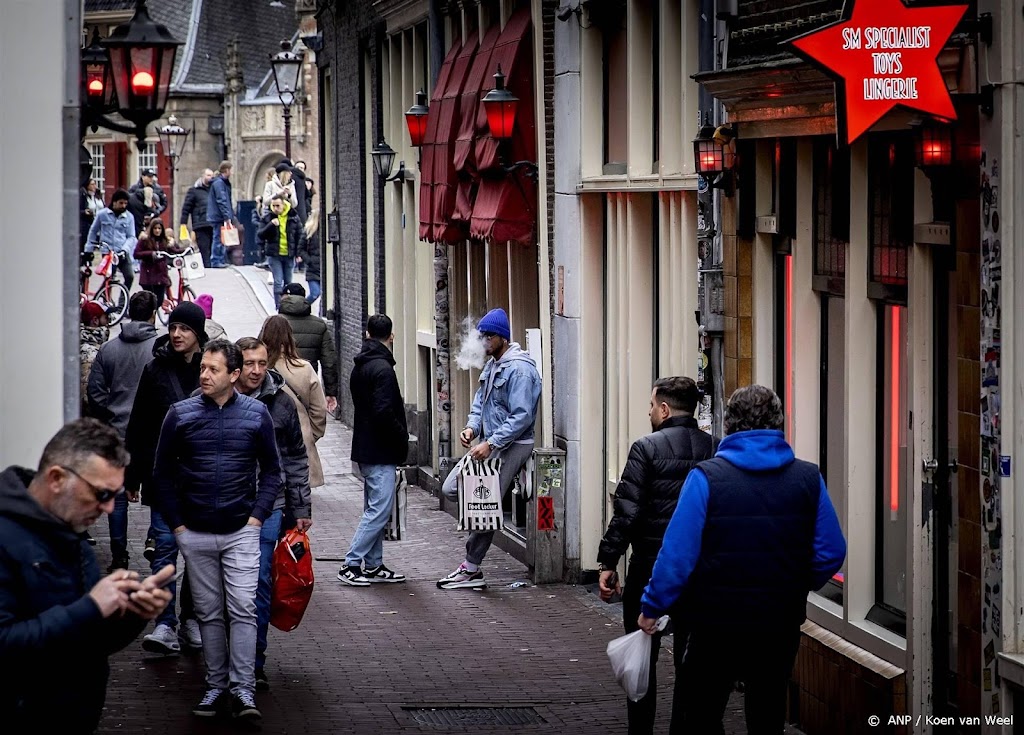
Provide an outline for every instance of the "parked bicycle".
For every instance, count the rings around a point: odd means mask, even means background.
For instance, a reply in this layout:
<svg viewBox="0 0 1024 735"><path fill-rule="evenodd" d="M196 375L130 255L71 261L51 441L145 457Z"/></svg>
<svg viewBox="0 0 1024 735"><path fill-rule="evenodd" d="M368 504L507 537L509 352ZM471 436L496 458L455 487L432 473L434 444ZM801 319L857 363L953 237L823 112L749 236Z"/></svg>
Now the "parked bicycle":
<svg viewBox="0 0 1024 735"><path fill-rule="evenodd" d="M196 253L195 248L190 246L180 253L174 253L160 250L154 251L154 258L170 258L170 266L177 271L177 288L173 284L168 288L167 295L157 311L158 318L163 325L167 324L171 311L180 304L187 301L192 302L197 296L189 283L188 273L191 263L196 259L187 257Z"/></svg>
<svg viewBox="0 0 1024 735"><path fill-rule="evenodd" d="M98 266L93 270L94 252L85 252L81 254L80 274L81 278L80 306L89 301L93 301L101 305L107 313L110 325L116 325L125 317L129 303L129 291L119 279L120 275L117 267L123 255L112 250L102 252ZM90 281L94 273L101 276L102 280L95 290L90 290Z"/></svg>

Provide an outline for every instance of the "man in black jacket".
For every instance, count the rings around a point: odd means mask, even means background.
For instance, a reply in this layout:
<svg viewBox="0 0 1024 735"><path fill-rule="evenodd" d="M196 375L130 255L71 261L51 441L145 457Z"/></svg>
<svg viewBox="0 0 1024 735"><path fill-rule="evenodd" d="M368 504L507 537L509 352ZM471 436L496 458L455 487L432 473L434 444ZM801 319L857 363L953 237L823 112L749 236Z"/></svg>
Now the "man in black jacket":
<svg viewBox="0 0 1024 735"><path fill-rule="evenodd" d="M242 365L242 352L228 340L214 340L204 347L200 375L201 394L171 405L163 422L154 467L157 490L156 503L172 530L185 558L202 631L203 652L207 669L207 691L192 713L204 717L216 716L229 706L236 718L252 721L262 718L254 699L257 616L256 597L259 578L261 526L273 512L274 503L284 486L273 421L263 402L235 392ZM230 636L224 618L230 622Z"/></svg>
<svg viewBox="0 0 1024 735"><path fill-rule="evenodd" d="M255 680L257 689L269 689L269 681L265 673L267 638L270 615L272 580L272 559L275 546L292 518L299 531L306 532L312 526L308 461L295 402L284 390L285 380L279 372L268 368L268 352L265 344L256 337L244 337L235 343L242 353L242 371L237 386L237 390L264 403L271 415L284 474L284 488L275 501L274 510L261 526L260 549L260 569L256 600L257 616L257 631Z"/></svg>
<svg viewBox="0 0 1024 735"><path fill-rule="evenodd" d="M166 194L160 185L156 180L156 171L151 168L145 168L140 173L140 179L129 188L129 195L148 187L152 188L154 196L154 211L153 216L158 216L167 208L168 204Z"/></svg>
<svg viewBox="0 0 1024 735"><path fill-rule="evenodd" d="M175 573L172 565L140 583L135 572L119 569L101 579L95 556L85 540L86 528L111 510L122 485L128 456L116 431L94 419L79 419L64 426L45 446L37 471L13 466L0 473L0 661L4 662L0 701L4 732L65 733L76 735L94 732L102 712L109 669L107 657L125 647L170 602L171 594L159 587Z"/></svg>
<svg viewBox="0 0 1024 735"><path fill-rule="evenodd" d="M295 256L301 253L304 236L303 223L296 209L292 207L283 194L275 195L269 204L270 209L263 218L257 236L263 242L268 264L273 275L275 306L279 304L284 287L291 282Z"/></svg>
<svg viewBox="0 0 1024 735"><path fill-rule="evenodd" d="M395 499L397 466L406 460L408 449L408 435L404 403L394 369L392 320L384 314L377 314L368 318L362 350L355 358L355 366L351 374L350 387L354 405L353 439L351 457L364 479L365 509L346 555L345 566L338 572L338 579L349 586L368 586L372 583L405 582L405 576L392 571L383 564L383 533Z"/></svg>
<svg viewBox="0 0 1024 735"><path fill-rule="evenodd" d="M637 630L642 594L649 580L669 522L675 510L682 486L689 472L700 462L714 456L714 443L711 436L700 430L693 416L700 397L696 384L689 377L671 377L658 380L653 387L649 414L653 432L633 442L615 492L613 516L599 547L600 595L607 602L615 592L622 592L623 622L627 633ZM630 735L649 735L653 732L656 709L656 665L660 646L657 639L653 642L647 695L637 702L626 700ZM679 673L686 644L686 633L676 626L673 652L677 671L676 690L683 680ZM624 593L617 580L616 568L628 545L632 549ZM673 706L673 723L682 721ZM681 704L684 697L676 695L673 702Z"/></svg>
<svg viewBox="0 0 1024 735"><path fill-rule="evenodd" d="M213 230L213 225L207 220L207 209L211 183L214 177L212 169L206 168L203 174L187 192L182 207L180 221L181 226L187 226L190 218L196 244L201 255L205 267L209 268L210 264Z"/></svg>
<svg viewBox="0 0 1024 735"><path fill-rule="evenodd" d="M177 564L178 548L174 535L157 507L153 507L152 497L155 491L154 458L162 424L168 409L173 403L186 399L199 385L200 352L207 340L204 311L194 303L186 302L175 308L169 316L169 334L156 339L153 348L153 358L142 371L125 435L127 447L133 458L126 473L126 491L131 499L137 499L141 490L141 503L152 506L145 554L154 572L168 563ZM178 621L173 603L157 618L154 631L143 639L143 650L166 655L179 653L180 646L176 632ZM186 573L181 592L181 638L192 651L201 648L200 630L196 619ZM172 583L168 588L173 598L177 587Z"/></svg>
<svg viewBox="0 0 1024 735"><path fill-rule="evenodd" d="M286 318L292 327L298 353L302 359L309 361L315 371L320 367L329 412L333 414L337 408L337 398L339 394L339 381L337 355L332 334L323 319L311 313L311 304L307 302L305 292L300 283L292 283L285 287L278 309L280 314Z"/></svg>

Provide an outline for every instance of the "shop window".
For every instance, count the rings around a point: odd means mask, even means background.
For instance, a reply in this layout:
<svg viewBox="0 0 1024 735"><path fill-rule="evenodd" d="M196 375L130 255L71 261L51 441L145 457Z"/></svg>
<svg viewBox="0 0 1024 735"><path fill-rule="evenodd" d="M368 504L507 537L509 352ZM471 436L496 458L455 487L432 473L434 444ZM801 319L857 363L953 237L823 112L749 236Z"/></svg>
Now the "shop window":
<svg viewBox="0 0 1024 735"><path fill-rule="evenodd" d="M137 165L136 180L141 177L141 171L147 169L158 170L158 158L157 143L145 143L143 149L139 151L137 158Z"/></svg>
<svg viewBox="0 0 1024 735"><path fill-rule="evenodd" d="M104 148L104 144L90 144L90 153L93 164L92 177L97 183L97 191L101 196L104 191L106 180L106 174Z"/></svg>
<svg viewBox="0 0 1024 735"><path fill-rule="evenodd" d="M907 536L908 407L907 322L907 307L898 305L886 305L879 310L876 383L877 387L876 470L877 502L876 527L876 579L875 604L867 618L901 635L906 635L906 595L908 579Z"/></svg>
<svg viewBox="0 0 1024 735"><path fill-rule="evenodd" d="M843 295L846 264L845 260L849 238L850 188L850 160L848 147L838 151L833 142L822 137L815 141L813 155L814 227L814 286L816 290Z"/></svg>
<svg viewBox="0 0 1024 735"><path fill-rule="evenodd" d="M871 257L869 296L890 302L906 303L908 255L913 236L913 194L914 174L913 145L910 135L891 135L872 137L869 143L869 181Z"/></svg>
<svg viewBox="0 0 1024 735"><path fill-rule="evenodd" d="M846 352L845 303L844 298L827 295L821 297L820 372L819 466L845 536L847 532L846 509L846 474L845 369ZM844 573L840 570L821 591L822 595L839 604L843 602Z"/></svg>

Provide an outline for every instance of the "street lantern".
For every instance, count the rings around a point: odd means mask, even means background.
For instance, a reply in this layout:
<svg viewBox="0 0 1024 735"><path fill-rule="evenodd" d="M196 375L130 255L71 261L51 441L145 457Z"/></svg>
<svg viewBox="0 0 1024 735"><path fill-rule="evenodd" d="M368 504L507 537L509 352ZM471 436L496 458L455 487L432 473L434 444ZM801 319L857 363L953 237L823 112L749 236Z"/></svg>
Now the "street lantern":
<svg viewBox="0 0 1024 735"><path fill-rule="evenodd" d="M373 149L370 154L373 162L374 169L379 178L386 179L391 173L396 153L382 138Z"/></svg>
<svg viewBox="0 0 1024 735"><path fill-rule="evenodd" d="M698 137L693 140L695 165L697 173L707 178L723 172L726 168L724 160L725 154L723 147L714 139L715 127L708 125L703 125L700 130Z"/></svg>
<svg viewBox="0 0 1024 735"><path fill-rule="evenodd" d="M928 121L916 126L914 145L916 166L925 169L943 166L952 166L953 149L952 130L948 124L943 124L932 121Z"/></svg>
<svg viewBox="0 0 1024 735"><path fill-rule="evenodd" d="M165 155L171 160L171 171L176 170L182 151L191 131L182 127L175 116L171 115L168 119L168 124L157 130Z"/></svg>
<svg viewBox="0 0 1024 735"><path fill-rule="evenodd" d="M271 66L279 99L283 106L284 120L285 149L286 157L291 159L290 122L290 108L295 101L298 90L301 69L303 62L303 55L293 52L291 42L285 39L281 44L281 51L271 57Z"/></svg>
<svg viewBox="0 0 1024 735"><path fill-rule="evenodd" d="M482 100L485 110L491 135L498 140L505 140L510 138L513 132L519 99L505 88L505 77L499 64L494 76L495 84L494 88L487 93Z"/></svg>
<svg viewBox="0 0 1024 735"><path fill-rule="evenodd" d="M429 111L426 94L422 88L416 95L416 103L406 111L405 116L410 137L412 147L420 147L424 140L426 134Z"/></svg>
<svg viewBox="0 0 1024 735"><path fill-rule="evenodd" d="M94 28L92 37L88 46L82 49L80 60L82 85L81 96L83 105L90 110L101 114L112 110L115 102L114 93L114 86L111 78L110 61L108 52L101 42L98 30Z"/></svg>
<svg viewBox="0 0 1024 735"><path fill-rule="evenodd" d="M146 0L136 0L136 11L129 23L118 26L102 44L109 52L111 73L117 95L117 108L121 116L135 124L139 145L143 145L146 125L161 116L166 105L177 47L183 45L173 37L165 26L152 20L149 15Z"/></svg>

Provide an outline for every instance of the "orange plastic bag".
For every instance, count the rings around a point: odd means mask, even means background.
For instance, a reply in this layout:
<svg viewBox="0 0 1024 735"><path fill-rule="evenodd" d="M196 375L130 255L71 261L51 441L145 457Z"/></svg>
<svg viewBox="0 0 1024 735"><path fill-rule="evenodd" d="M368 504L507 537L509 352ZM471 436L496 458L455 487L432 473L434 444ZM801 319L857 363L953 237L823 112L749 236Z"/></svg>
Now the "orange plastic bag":
<svg viewBox="0 0 1024 735"><path fill-rule="evenodd" d="M283 631L288 632L298 627L311 598L314 584L312 560L308 535L293 528L278 543L273 554L272 571L272 586L270 624Z"/></svg>

